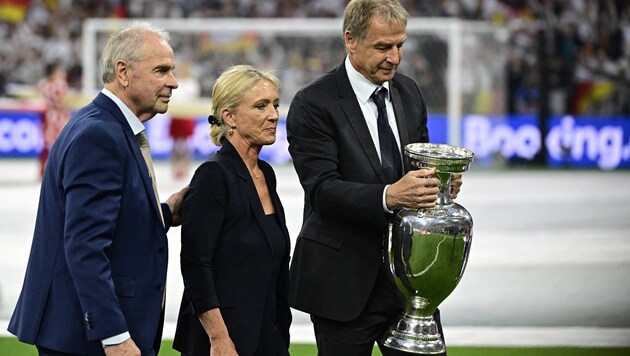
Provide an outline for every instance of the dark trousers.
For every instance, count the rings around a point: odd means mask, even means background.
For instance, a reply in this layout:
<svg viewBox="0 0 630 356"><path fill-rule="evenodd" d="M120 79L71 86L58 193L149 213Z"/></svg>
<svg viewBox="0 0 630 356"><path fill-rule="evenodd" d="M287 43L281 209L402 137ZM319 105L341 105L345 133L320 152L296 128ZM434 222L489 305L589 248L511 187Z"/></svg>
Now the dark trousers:
<svg viewBox="0 0 630 356"><path fill-rule="evenodd" d="M160 349L163 330L164 319L165 315L165 311L164 306L161 311L160 320L158 326L158 328L154 342L153 349L155 351L155 355L158 355Z"/></svg>
<svg viewBox="0 0 630 356"><path fill-rule="evenodd" d="M323 318L311 316L314 328L318 351L318 356L370 356L376 341L383 356L411 355L406 353L383 346L379 341L395 320L400 317L404 307L404 301L387 275L383 266L379 272L375 286L365 308L356 319L346 322L341 322ZM434 315L440 333L443 338L439 309ZM441 355L446 356L446 352Z"/></svg>

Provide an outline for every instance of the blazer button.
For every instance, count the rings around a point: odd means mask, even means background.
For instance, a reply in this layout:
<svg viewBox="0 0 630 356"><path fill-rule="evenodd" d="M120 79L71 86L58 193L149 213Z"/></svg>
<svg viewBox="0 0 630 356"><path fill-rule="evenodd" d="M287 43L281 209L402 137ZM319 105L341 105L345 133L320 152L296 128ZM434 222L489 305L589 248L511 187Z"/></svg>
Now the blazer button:
<svg viewBox="0 0 630 356"><path fill-rule="evenodd" d="M159 253L164 254L166 249L164 248L166 247L161 246L163 247L161 247L158 249Z"/></svg>
<svg viewBox="0 0 630 356"><path fill-rule="evenodd" d="M164 285L162 284L158 284L156 287L157 290L160 291L164 291Z"/></svg>

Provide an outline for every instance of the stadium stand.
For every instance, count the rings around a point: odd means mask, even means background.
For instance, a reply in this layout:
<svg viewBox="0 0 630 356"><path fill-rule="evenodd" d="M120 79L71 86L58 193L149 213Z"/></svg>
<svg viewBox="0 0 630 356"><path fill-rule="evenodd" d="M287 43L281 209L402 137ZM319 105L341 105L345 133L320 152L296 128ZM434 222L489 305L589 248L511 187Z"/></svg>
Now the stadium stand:
<svg viewBox="0 0 630 356"><path fill-rule="evenodd" d="M544 79L549 87L551 113L630 115L630 30L630 0L441 0L401 0L413 17L455 17L464 19L488 21L510 29L510 54L507 67L508 79L506 85L507 108L509 113L527 113L537 110L540 98L540 81ZM20 97L43 77L44 64L59 61L67 68L69 85L78 91L81 85L81 32L83 20L90 17L123 18L169 17L173 18L260 17L341 17L345 0L104 0L42 0L20 1L14 0L0 3L0 64L0 97ZM280 54L271 49L254 57L243 59L257 66L266 61L266 56L284 56L292 78L282 78L289 85L299 86L338 62L339 58L319 58L311 47L292 44L290 51ZM202 96L208 96L212 84L224 61L208 54L197 67L202 83ZM182 41L180 51L190 50L194 43ZM542 64L549 75L540 77ZM436 68L427 68L426 72L431 73Z"/></svg>

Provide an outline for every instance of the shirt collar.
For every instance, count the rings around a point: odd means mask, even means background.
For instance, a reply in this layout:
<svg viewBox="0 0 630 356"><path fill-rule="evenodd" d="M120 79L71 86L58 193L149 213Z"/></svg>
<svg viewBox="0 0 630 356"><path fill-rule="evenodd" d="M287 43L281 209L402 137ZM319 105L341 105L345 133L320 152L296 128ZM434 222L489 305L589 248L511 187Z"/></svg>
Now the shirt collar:
<svg viewBox="0 0 630 356"><path fill-rule="evenodd" d="M345 63L345 67L348 77L348 78L358 100L363 104L367 103L374 91L380 87L384 87L388 90L387 94L388 100L390 95L389 84L389 80L381 85L376 85L366 78L354 68L349 59L349 56L346 56Z"/></svg>
<svg viewBox="0 0 630 356"><path fill-rule="evenodd" d="M136 135L145 130L145 127L140 119L126 106L122 100L106 88L103 88L101 92L112 100L119 108L123 114L130 127L135 135Z"/></svg>

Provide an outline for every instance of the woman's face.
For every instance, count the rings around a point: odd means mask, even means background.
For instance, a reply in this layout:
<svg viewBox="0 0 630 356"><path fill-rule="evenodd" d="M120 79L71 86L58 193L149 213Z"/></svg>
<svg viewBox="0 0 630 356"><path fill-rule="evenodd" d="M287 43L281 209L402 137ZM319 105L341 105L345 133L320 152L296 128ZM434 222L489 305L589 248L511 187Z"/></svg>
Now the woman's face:
<svg viewBox="0 0 630 356"><path fill-rule="evenodd" d="M278 109L279 103L278 89L273 83L265 79L261 79L246 92L241 103L233 112L228 115L229 120L228 125L235 126L231 141L237 140L249 147L260 147L274 143L276 139L276 129L279 117Z"/></svg>

